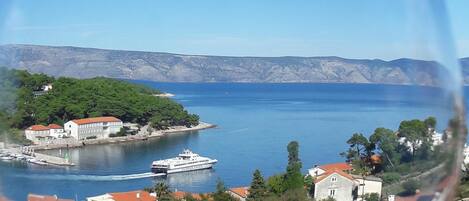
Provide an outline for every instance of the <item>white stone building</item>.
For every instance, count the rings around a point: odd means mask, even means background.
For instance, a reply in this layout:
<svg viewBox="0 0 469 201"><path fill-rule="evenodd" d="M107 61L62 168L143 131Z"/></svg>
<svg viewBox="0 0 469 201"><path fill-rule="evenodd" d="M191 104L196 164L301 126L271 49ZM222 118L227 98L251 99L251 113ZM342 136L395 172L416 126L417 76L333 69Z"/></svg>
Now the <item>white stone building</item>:
<svg viewBox="0 0 469 201"><path fill-rule="evenodd" d="M114 117L95 117L93 118L77 119L69 121L65 123L64 128L67 134L72 137L79 140L90 139L95 139L95 138L99 139L108 138L110 134L114 134L120 131L123 126L123 122L119 119Z"/></svg>
<svg viewBox="0 0 469 201"><path fill-rule="evenodd" d="M63 127L62 127L56 124L49 124L48 126L40 125L34 125L29 127L25 130L25 134L26 138L32 141L33 143L38 144L42 142L46 142L53 139L62 137L66 134L64 132Z"/></svg>

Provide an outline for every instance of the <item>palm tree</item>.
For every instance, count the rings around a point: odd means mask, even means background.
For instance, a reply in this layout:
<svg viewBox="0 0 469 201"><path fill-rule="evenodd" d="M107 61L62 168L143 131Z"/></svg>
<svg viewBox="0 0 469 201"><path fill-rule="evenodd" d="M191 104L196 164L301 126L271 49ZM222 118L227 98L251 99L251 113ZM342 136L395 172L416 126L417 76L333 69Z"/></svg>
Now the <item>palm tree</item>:
<svg viewBox="0 0 469 201"><path fill-rule="evenodd" d="M162 182L159 182L154 185L154 192L156 193L157 197L161 197L167 195L169 195L171 192L168 185Z"/></svg>

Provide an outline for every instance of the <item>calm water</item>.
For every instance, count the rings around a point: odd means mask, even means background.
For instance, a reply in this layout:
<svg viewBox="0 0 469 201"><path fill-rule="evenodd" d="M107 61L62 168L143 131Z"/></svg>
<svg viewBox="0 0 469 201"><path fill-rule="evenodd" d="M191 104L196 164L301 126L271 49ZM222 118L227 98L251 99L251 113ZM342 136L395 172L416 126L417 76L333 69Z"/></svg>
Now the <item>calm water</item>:
<svg viewBox="0 0 469 201"><path fill-rule="evenodd" d="M198 192L213 191L218 177L231 187L249 184L252 172L258 167L264 175L271 175L283 171L287 160L286 146L289 141L296 140L300 142L300 156L303 162L303 171L315 164L343 161L339 154L348 147L345 142L353 132L362 132L368 136L376 127L396 128L402 119L423 118L432 115L445 120L449 118L445 95L433 88L402 86L329 84L185 84L140 82L177 95L175 99L182 104L191 112L199 114L203 121L218 124L218 128L187 134L179 134L155 140L134 143L97 146L87 146L86 148L70 150L71 159L78 165L70 168L46 168L18 163L8 163L0 162L0 190L9 197L15 200L24 200L28 192L43 194L57 194L62 197L83 199L88 196L92 196L110 192L135 190L150 186L155 180L168 182L173 189ZM125 175L149 172L149 165L153 160L176 156L183 148L189 148L202 155L215 158L220 161L213 170L179 174L157 179L149 178L116 181L114 175ZM50 151L54 154L63 154L65 151ZM445 125L441 122L438 129L442 129Z"/></svg>

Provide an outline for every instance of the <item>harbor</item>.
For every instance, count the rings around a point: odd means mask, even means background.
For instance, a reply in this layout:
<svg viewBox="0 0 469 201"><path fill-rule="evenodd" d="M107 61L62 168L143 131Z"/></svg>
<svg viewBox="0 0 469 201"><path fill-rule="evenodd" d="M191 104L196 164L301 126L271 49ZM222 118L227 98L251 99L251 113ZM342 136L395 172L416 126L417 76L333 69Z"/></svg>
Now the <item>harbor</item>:
<svg viewBox="0 0 469 201"><path fill-rule="evenodd" d="M171 134L189 132L197 131L216 127L216 125L204 122L200 122L199 125L188 128L186 127L173 127L166 130L159 130L150 132L146 132L146 128L140 129L145 132L139 133L135 135L97 139L90 139L78 140L71 138L66 139L61 139L44 143L28 146L36 151L45 150L59 149L66 148L79 148L88 145L93 145L110 144L131 142L149 140L147 139L158 138L167 135Z"/></svg>
<svg viewBox="0 0 469 201"><path fill-rule="evenodd" d="M35 150L29 147L20 147L16 148L12 148L1 150L0 151L0 160L7 162L13 160L17 161L21 161L32 164L44 166L46 165L67 166L71 166L75 165L67 158L64 158L35 152Z"/></svg>

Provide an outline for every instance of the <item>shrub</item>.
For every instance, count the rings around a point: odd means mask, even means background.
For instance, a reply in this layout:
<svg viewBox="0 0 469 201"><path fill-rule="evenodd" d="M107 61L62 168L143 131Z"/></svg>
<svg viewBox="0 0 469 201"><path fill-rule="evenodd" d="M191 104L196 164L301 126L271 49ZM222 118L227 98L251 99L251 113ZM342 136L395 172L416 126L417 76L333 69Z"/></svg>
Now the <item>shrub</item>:
<svg viewBox="0 0 469 201"><path fill-rule="evenodd" d="M421 187L421 183L419 181L415 180L408 180L402 184L402 186L404 190L401 194L404 195L412 195L416 194L416 190L420 188Z"/></svg>
<svg viewBox="0 0 469 201"><path fill-rule="evenodd" d="M389 173L384 173L382 177L384 183L387 184L391 184L400 180L400 174L395 172L387 172Z"/></svg>

